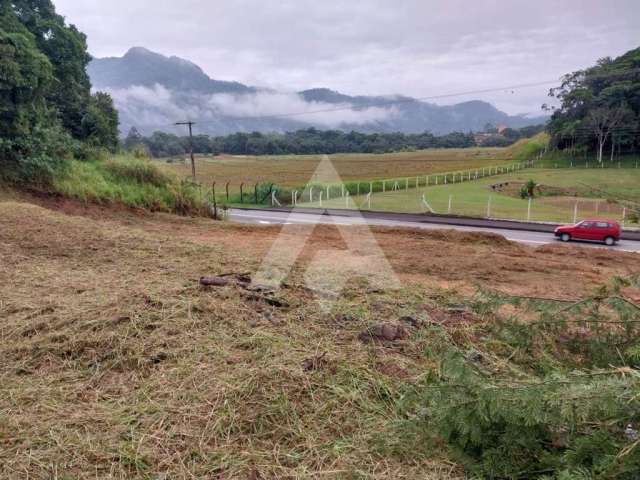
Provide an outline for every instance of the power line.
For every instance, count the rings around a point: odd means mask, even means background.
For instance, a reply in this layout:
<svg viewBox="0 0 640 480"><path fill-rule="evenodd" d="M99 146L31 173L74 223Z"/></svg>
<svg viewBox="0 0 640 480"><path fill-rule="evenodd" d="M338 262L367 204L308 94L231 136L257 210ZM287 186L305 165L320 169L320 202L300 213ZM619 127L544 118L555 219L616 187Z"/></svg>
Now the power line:
<svg viewBox="0 0 640 480"><path fill-rule="evenodd" d="M559 83L557 79L544 81L491 88L444 94L420 97L411 97L372 102L360 107L351 104L341 106L303 112L293 112L276 114L249 116L229 116L235 120L263 119L272 118L283 118L301 116L349 110L355 111L375 107L392 106L397 104L401 104L449 98L510 90L540 86ZM215 123L212 119L211 121L199 121L200 124Z"/></svg>
<svg viewBox="0 0 640 480"><path fill-rule="evenodd" d="M546 85L557 84L563 81L562 79L553 79L534 82L472 90L428 96L416 97L408 97L375 101L362 106L358 106L351 104L343 104L339 106L316 110L259 115L239 116L221 114L234 120L253 120L298 117L326 113L345 111L360 111L366 109L378 107L386 107L401 104L420 102L465 96L499 92L504 91L511 91L511 93L518 89L537 87ZM640 72L640 69L634 69L623 72L613 72L597 74L591 74L590 78L596 77L603 78L627 75ZM207 124L216 123L220 120L205 120L199 119L198 124ZM166 125L167 126L184 125L188 125L188 121L179 123Z"/></svg>

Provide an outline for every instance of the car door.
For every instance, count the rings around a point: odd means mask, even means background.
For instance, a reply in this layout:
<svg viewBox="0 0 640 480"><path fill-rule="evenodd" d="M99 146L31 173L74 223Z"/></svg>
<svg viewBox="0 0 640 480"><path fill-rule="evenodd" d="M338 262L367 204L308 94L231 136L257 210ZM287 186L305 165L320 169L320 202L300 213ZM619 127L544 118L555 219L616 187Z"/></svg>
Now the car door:
<svg viewBox="0 0 640 480"><path fill-rule="evenodd" d="M574 230L573 237L577 239L588 240L593 239L592 226L592 222L583 221L578 224Z"/></svg>
<svg viewBox="0 0 640 480"><path fill-rule="evenodd" d="M594 231L595 240L603 241L606 237L611 236L616 237L613 233L613 226L607 222L596 222L594 226Z"/></svg>

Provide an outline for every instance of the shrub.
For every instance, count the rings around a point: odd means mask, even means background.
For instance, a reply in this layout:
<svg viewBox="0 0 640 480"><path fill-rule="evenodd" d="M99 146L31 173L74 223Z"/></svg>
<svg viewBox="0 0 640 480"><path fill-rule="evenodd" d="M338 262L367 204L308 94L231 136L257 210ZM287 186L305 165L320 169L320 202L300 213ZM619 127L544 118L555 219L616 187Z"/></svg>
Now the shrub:
<svg viewBox="0 0 640 480"><path fill-rule="evenodd" d="M146 183L160 187L168 185L171 181L171 177L162 171L148 159L131 157L119 157L108 160L104 165L105 170L118 179L132 181L142 184Z"/></svg>
<svg viewBox="0 0 640 480"><path fill-rule="evenodd" d="M508 297L482 292L471 306L477 315L487 317L488 322L478 326L476 331L452 334L440 326L431 327L430 333L436 340L426 352L439 367L417 385L409 387L403 401L408 433L418 430L435 444L444 440L458 460L464 464L471 478L530 479L614 478L624 480L637 480L640 469L640 442L637 431L640 420L640 364L640 329L637 305L623 298L624 288L640 288L640 275L625 278L617 277L597 290L594 296L560 308L554 302ZM505 304L526 308L530 315L525 322L514 316L505 317L496 313Z"/></svg>

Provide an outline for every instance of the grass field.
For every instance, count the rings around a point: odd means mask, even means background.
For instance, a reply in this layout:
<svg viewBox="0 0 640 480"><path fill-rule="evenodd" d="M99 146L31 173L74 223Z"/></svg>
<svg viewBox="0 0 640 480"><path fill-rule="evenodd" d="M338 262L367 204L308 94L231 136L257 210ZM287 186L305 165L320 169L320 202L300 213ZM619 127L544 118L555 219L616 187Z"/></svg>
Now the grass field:
<svg viewBox="0 0 640 480"><path fill-rule="evenodd" d="M426 212L427 208L422 202L423 193L432 208L438 213L449 213L449 197L451 197L451 214L478 216L487 216L489 199L491 198L490 217L525 220L528 216L528 202L517 195L518 188L508 191L492 191L491 185L508 182L522 184L533 178L536 183L559 188L561 195L539 197L532 200L530 220L568 222L573 221L575 205L578 204L578 218L602 216L622 220L622 206L607 202L607 196L604 192L638 202L640 201L640 169L631 168L595 169L539 169L535 168L509 174L490 177L469 182L436 186L383 193L374 193L371 197L370 209L382 211L411 212ZM349 208L369 209L365 195L351 197ZM336 198L329 201L324 200L323 206L337 208L347 208L346 199ZM304 206L318 206L318 202L313 202Z"/></svg>
<svg viewBox="0 0 640 480"><path fill-rule="evenodd" d="M492 326L513 317L532 318L524 305L506 305L497 313L475 308L477 285L507 295L552 296L570 302L589 294L614 275L628 275L640 269L638 255L556 245L533 249L490 235L449 231L429 232L374 228L375 237L403 285L400 290L374 290L355 278L328 313L318 309L314 292L305 285L305 268L320 251L344 248L344 239L334 227L317 227L288 278L286 287L274 295L280 304L271 304L235 283L216 288L199 287L201 275L233 274L239 278L255 271L281 229L227 224L204 219L118 210L67 200L37 198L38 207L19 196L2 194L0 198L0 468L2 479L98 479L220 478L224 479L319 478L344 479L465 479L462 466L433 429L419 395L426 375L440 372L438 350L447 345L475 353L497 371L516 371L522 381L529 349L503 341L484 342ZM404 338L384 343L362 342L361 335L378 322L398 322L407 315L419 320ZM299 236L298 226L283 234L292 240ZM536 351L548 369L550 353ZM630 298L640 298L637 290L628 290Z"/></svg>
<svg viewBox="0 0 640 480"><path fill-rule="evenodd" d="M338 154L328 156L341 179L346 182L356 180L365 181L398 177L406 177L501 165L514 162L522 147L521 143L507 148L486 148L440 149L384 154ZM223 192L225 183L230 181L230 192L238 192L240 183L244 182L247 189L252 188L254 184L272 182L281 187L296 187L314 181L314 174L322 157L318 155L290 155L288 156L237 156L197 157L196 163L199 182L208 187L215 181L219 192ZM184 178L189 178L191 174L191 163L181 158L178 163L169 163L162 161L163 168Z"/></svg>

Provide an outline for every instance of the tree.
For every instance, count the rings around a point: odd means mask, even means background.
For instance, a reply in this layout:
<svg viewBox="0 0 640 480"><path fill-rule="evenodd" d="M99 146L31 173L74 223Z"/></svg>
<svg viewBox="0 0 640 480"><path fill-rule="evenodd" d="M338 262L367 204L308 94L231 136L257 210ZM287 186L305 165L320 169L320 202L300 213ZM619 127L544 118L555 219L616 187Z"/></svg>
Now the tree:
<svg viewBox="0 0 640 480"><path fill-rule="evenodd" d="M107 148L114 153L117 149L119 144L118 133L118 113L113 104L113 100L107 93L101 92L96 92L90 99L88 108L81 121L81 127L82 135L89 143L93 145Z"/></svg>
<svg viewBox="0 0 640 480"><path fill-rule="evenodd" d="M615 59L606 58L599 60L595 66L566 75L563 79L561 86L550 91L550 96L557 98L561 105L555 109L547 128L551 136L551 145L563 150L578 151L596 151L599 163L603 161L603 153L607 144L610 146L612 159L616 147L623 145L628 153L640 151L640 137L634 134L634 126L640 123L640 48L636 48Z"/></svg>
<svg viewBox="0 0 640 480"><path fill-rule="evenodd" d="M144 143L143 141L143 137L140 133L135 126L131 127L127 136L124 141L124 148L127 150L131 150Z"/></svg>
<svg viewBox="0 0 640 480"><path fill-rule="evenodd" d="M627 115L625 109L621 108L612 109L610 108L597 108L589 111L586 118L586 124L595 136L597 141L598 155L598 162L602 164L603 158L603 151L605 143L613 131Z"/></svg>
<svg viewBox="0 0 640 480"><path fill-rule="evenodd" d="M46 100L46 94L53 79L53 70L48 58L38 50L34 37L17 18L10 5L0 3L0 177L12 182L47 183L54 171L61 167L62 157L68 150L68 139L61 129Z"/></svg>

